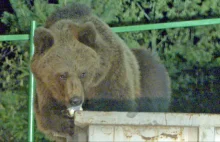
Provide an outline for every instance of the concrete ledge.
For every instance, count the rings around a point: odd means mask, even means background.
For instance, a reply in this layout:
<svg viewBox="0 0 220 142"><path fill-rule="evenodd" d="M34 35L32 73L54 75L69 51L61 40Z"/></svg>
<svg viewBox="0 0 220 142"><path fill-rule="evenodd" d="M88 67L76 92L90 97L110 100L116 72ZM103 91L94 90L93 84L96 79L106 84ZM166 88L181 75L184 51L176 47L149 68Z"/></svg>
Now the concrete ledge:
<svg viewBox="0 0 220 142"><path fill-rule="evenodd" d="M204 114L182 113L147 113L125 112L100 112L84 111L76 112L74 118L76 126L80 127L82 131L78 135L77 141L86 141L90 142L101 141L107 141L111 142L116 141L122 142L127 141L135 141L139 142L154 141L190 141L220 141L220 115L216 114Z"/></svg>
<svg viewBox="0 0 220 142"><path fill-rule="evenodd" d="M216 127L220 127L220 114L204 114L182 113L147 113L125 112L104 112L86 111L82 111L80 112L76 112L75 117L75 124L84 127L88 125L96 125L100 124L105 125L125 125L154 126L187 126L196 127L203 126Z"/></svg>

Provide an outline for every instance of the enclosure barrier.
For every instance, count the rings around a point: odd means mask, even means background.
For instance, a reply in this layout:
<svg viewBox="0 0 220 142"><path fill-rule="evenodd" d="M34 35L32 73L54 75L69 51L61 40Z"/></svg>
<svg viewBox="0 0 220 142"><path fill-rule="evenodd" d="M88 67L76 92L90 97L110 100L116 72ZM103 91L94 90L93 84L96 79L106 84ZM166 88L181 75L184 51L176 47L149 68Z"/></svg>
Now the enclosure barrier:
<svg viewBox="0 0 220 142"><path fill-rule="evenodd" d="M98 141L105 142L103 141L116 142L144 142L161 141L170 142L174 141L189 142L209 142L220 141L220 115L214 114L204 114L164 113L148 113L126 112L99 112L83 111L81 112L77 112L74 119L76 125L82 129L80 133L78 133L78 139L76 140L83 141L93 142ZM72 142L72 140L68 141Z"/></svg>
<svg viewBox="0 0 220 142"><path fill-rule="evenodd" d="M28 103L29 107L28 114L28 141L30 142L34 142L34 104L34 93L35 87L34 78L32 73L30 70L29 79L29 99ZM34 33L36 26L36 22L34 21L31 22L30 34L11 35L0 35L0 41L24 41L29 40L30 44L29 49L30 61L34 53L34 45L33 41Z"/></svg>
<svg viewBox="0 0 220 142"><path fill-rule="evenodd" d="M153 137L140 136L146 141L150 140L159 140L159 136L161 137L165 136L166 137L176 138L177 131L174 129L176 133L172 134L162 133L168 129L161 126L181 126L178 124L183 124L184 128L188 126L199 127L199 131L197 128L187 128L189 134L193 134L199 140L220 140L220 128L214 128L216 127L220 127L220 123L211 123L216 121L217 119L220 120L220 115L190 114L176 114L168 113L170 114L162 113L157 113L153 114L149 113L138 113L137 117L134 117L134 119L129 119L133 121L123 121L126 122L122 124L118 123L126 119L125 114L127 113L111 112L106 113L100 112L82 112L75 115L76 123L80 123L80 126L87 124L90 124L88 129L89 135L89 141L98 140L100 141L102 137L103 135L105 140L116 140L111 138L113 134L114 138L117 134L120 141L120 135L119 136L116 132L119 128L121 133L125 130L128 129L130 133L133 133L139 129L143 129L141 128L132 127L137 123L143 127L148 127L151 129L155 129L151 126L156 125L154 126L160 125L159 129L151 131L148 131L148 134L152 134ZM195 20L190 21L174 22L166 23L150 24L131 26L118 27L114 27L111 29L115 32L131 32L149 30L163 29L172 28L178 28L200 26L211 25L216 24L220 24L220 17L215 19ZM30 70L29 83L29 104L28 141L30 142L34 142L34 114L33 110L34 96L34 92L35 88L33 75ZM34 52L33 38L36 25L35 21L32 21L31 26L30 34L14 35L0 35L0 41L13 41L30 40L30 60ZM79 121L78 117L82 120L87 120L85 119L93 116L100 116L99 119L95 118L91 121L94 123L90 123ZM107 133L114 132L109 135L109 138L101 133L102 129L107 130ZM157 123L160 116L167 123ZM181 128L181 131L178 129L181 136L186 129ZM187 119L189 123L181 123L181 121L186 121L183 119ZM197 118L199 119L202 125L197 123ZM127 138L133 138L133 135L128 135ZM98 132L98 135L92 136L94 133ZM155 132L161 135L154 136ZM147 123L149 119L153 123ZM102 125L106 125L109 122L108 126L103 127ZM135 140L142 140L135 137L134 141ZM171 119L166 119L163 117L168 117ZM171 124L175 120L176 123ZM133 126L125 126L130 124ZM196 133L199 133L198 138ZM122 140L129 140L127 139L121 139ZM116 117L120 115L122 117ZM104 121L98 121L102 119ZM210 119L212 121L206 121ZM180 140L183 140L182 136ZM191 120L191 116L193 119ZM110 131L108 130L110 127ZM106 123L103 122L106 121ZM100 130L100 136L99 134Z"/></svg>

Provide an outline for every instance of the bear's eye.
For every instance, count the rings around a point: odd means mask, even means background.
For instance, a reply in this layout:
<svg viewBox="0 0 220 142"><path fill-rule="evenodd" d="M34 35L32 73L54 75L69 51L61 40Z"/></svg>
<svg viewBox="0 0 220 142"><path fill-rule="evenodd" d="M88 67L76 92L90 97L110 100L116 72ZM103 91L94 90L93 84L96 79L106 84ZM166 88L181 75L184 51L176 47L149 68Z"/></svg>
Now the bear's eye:
<svg viewBox="0 0 220 142"><path fill-rule="evenodd" d="M61 73L60 78L62 80L66 80L68 76L68 73L66 72L62 74Z"/></svg>
<svg viewBox="0 0 220 142"><path fill-rule="evenodd" d="M85 78L86 74L86 72L82 72L84 73L81 73L80 78L82 78L80 79Z"/></svg>

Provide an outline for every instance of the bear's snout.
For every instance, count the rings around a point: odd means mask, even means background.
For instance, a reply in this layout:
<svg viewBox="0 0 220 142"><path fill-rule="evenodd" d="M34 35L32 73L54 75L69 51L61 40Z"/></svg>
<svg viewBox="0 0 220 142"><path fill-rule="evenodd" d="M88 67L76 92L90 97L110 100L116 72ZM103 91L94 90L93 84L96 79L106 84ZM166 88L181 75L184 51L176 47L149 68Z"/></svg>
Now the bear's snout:
<svg viewBox="0 0 220 142"><path fill-rule="evenodd" d="M72 97L69 102L72 106L77 106L82 104L82 98L78 96L74 96L76 97Z"/></svg>

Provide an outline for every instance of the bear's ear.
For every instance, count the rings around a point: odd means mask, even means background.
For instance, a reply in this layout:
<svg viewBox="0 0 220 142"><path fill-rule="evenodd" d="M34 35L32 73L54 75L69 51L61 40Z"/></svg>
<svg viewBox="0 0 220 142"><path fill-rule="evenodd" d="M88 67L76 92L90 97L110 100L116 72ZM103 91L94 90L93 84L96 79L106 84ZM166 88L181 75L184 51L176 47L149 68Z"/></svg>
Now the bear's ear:
<svg viewBox="0 0 220 142"><path fill-rule="evenodd" d="M80 29L78 35L78 40L86 45L91 46L93 46L95 44L96 38L96 30L94 24L90 22L88 22L84 24Z"/></svg>
<svg viewBox="0 0 220 142"><path fill-rule="evenodd" d="M41 54L43 53L48 49L54 44L54 39L52 35L48 29L41 27L37 29L36 29L34 37L35 53L37 54Z"/></svg>

